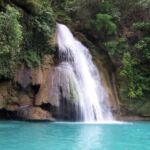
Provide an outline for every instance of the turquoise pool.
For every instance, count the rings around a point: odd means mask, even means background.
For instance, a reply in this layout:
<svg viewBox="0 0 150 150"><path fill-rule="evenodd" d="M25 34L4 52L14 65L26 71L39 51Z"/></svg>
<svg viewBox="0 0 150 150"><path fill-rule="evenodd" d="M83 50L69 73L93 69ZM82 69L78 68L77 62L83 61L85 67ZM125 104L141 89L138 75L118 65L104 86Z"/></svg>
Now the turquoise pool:
<svg viewBox="0 0 150 150"><path fill-rule="evenodd" d="M115 124L92 124L70 123L63 123L33 122L28 122L6 121L0 121L0 150L150 150L150 122L137 122L133 123Z"/></svg>

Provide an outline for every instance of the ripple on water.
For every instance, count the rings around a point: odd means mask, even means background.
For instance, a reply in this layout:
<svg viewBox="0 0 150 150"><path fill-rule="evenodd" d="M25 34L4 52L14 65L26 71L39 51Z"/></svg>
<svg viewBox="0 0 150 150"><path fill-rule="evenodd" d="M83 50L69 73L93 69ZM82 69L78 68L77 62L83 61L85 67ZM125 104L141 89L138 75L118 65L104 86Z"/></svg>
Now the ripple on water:
<svg viewBox="0 0 150 150"><path fill-rule="evenodd" d="M130 123L126 122L126 123L115 122L106 124L107 123L92 124L94 123L86 123L76 122L78 123L70 122L58 122L54 123L42 122L37 123L27 122L13 122L9 121L4 122L0 121L0 150L149 150L150 144L150 122L134 122Z"/></svg>

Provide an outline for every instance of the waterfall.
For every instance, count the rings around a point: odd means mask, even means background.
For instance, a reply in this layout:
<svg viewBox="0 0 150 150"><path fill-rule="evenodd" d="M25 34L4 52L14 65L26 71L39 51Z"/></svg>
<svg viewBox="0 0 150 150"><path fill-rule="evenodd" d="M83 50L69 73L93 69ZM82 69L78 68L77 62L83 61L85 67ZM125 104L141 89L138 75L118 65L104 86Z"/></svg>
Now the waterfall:
<svg viewBox="0 0 150 150"><path fill-rule="evenodd" d="M108 104L108 98L109 100L108 94L105 88L102 83L100 76L96 67L93 63L92 61L92 57L88 49L79 41L75 38L71 32L68 27L62 24L57 24L56 39L58 48L59 56L59 64L58 68L66 72L66 76L71 79L75 88L74 89L77 96L76 95L76 100L78 103L81 111L80 112L80 116L82 116L82 120L88 122L95 122L108 121L113 120L112 114L110 110L110 108Z"/></svg>

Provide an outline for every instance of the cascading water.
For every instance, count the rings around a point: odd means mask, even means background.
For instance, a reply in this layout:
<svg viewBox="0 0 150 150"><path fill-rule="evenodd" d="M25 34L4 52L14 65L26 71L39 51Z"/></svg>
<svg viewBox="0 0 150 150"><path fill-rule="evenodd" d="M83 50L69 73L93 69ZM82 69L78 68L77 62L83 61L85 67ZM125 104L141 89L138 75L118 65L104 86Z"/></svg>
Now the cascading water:
<svg viewBox="0 0 150 150"><path fill-rule="evenodd" d="M59 59L60 63L58 67L60 69L66 71L67 76L71 76L69 77L73 80L74 86L74 90L75 90L77 94L76 98L79 104L79 106L81 110L81 114L83 121L90 122L95 122L95 121L99 122L104 121L113 120L113 118L109 107L107 103L108 101L108 95L100 79L100 77L98 71L96 67L93 63L92 61L92 57L90 54L88 49L80 42L75 38L74 37L70 30L65 25L61 24L57 24L57 29L56 38L59 51Z"/></svg>

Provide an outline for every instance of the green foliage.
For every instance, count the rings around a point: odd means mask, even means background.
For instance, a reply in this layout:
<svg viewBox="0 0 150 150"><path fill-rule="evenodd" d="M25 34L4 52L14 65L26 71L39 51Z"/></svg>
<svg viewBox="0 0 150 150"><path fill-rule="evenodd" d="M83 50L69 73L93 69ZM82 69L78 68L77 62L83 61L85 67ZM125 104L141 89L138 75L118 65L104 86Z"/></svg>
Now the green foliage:
<svg viewBox="0 0 150 150"><path fill-rule="evenodd" d="M122 1L115 0L111 0L116 7L120 10L121 17L119 18L121 18L120 23L123 25L125 25L129 27L131 25L135 22L139 21L148 20L149 20L150 10L149 12L150 5L150 1L148 0L124 0L126 1L120 0Z"/></svg>
<svg viewBox="0 0 150 150"><path fill-rule="evenodd" d="M83 20L87 21L85 20L89 19L94 16L98 9L98 6L99 0L62 0L61 2L59 1L54 0L54 4L58 6L61 5L61 10L63 10L68 13L69 17L71 13L71 15L72 17L78 19ZM82 16L81 14L82 11Z"/></svg>
<svg viewBox="0 0 150 150"><path fill-rule="evenodd" d="M71 17L67 15L65 11L57 11L55 14L58 21L61 22L66 23L66 24L71 22L72 21Z"/></svg>
<svg viewBox="0 0 150 150"><path fill-rule="evenodd" d="M36 16L28 16L28 17L26 21L26 26L27 30L25 32L25 37L24 50L26 50L31 51L29 50L37 51L43 53L51 53L53 51L52 46L50 42L51 36L53 35L54 29L54 16L52 8L49 6L43 6L40 11Z"/></svg>
<svg viewBox="0 0 150 150"><path fill-rule="evenodd" d="M127 53L124 53L122 63L123 63L123 67L120 73L120 75L126 78L128 83L128 96L132 98L135 98L139 96L142 96L143 92L142 94L142 87L138 85L140 84L136 83L137 79L136 73L134 67L135 69L135 66L137 63L131 56L129 52L125 52Z"/></svg>
<svg viewBox="0 0 150 150"><path fill-rule="evenodd" d="M18 6L16 8L9 5L3 9L4 10L0 12L0 35L1 33L0 40L0 78L4 77L9 78L10 78L14 69L15 65L16 65L23 59L25 63L26 63L28 67L32 67L40 64L41 58L45 53L53 53L54 48L51 42L51 38L54 34L54 14L52 8L49 4L50 4L49 0L41 1L43 0L26 0L22 1L18 0L12 0L11 4ZM20 12L21 12L25 11L24 12L22 16ZM19 10L23 9L22 10L24 11L18 11ZM5 4L10 3L9 1Z"/></svg>
<svg viewBox="0 0 150 150"><path fill-rule="evenodd" d="M136 59L131 56L132 55L128 52L126 52L125 54L124 52L122 63L123 63L123 67L121 69L120 74L121 76L126 78L127 82L127 86L128 90L127 89L128 97L133 98L137 98L142 97L145 92L150 90L150 82L149 73L147 72L145 72L139 68L139 65Z"/></svg>
<svg viewBox="0 0 150 150"><path fill-rule="evenodd" d="M15 53L20 51L20 45L22 41L23 38L22 33L22 27L19 22L20 14L15 8L11 7L8 4L7 8L6 13L2 12L0 14L0 45L0 54L5 54L7 53L16 55L15 54Z"/></svg>
<svg viewBox="0 0 150 150"><path fill-rule="evenodd" d="M28 67L31 68L35 66L40 65L41 61L41 58L37 52L33 51L28 51L24 53L23 58L22 58Z"/></svg>
<svg viewBox="0 0 150 150"><path fill-rule="evenodd" d="M138 30L150 33L150 22L138 22L133 24L133 28L136 30Z"/></svg>
<svg viewBox="0 0 150 150"><path fill-rule="evenodd" d="M123 1L109 0L104 1L106 2L100 3L100 12L104 14L104 13L109 15L112 16L112 20L116 23L119 28L117 35L119 37L113 37L105 38L104 43L105 46L113 62L115 62L117 66L122 66L120 69L120 76L123 77L122 81L124 81L124 86L126 85L127 86L126 90L124 87L124 93L128 98L133 99L144 99L145 95L150 91L150 74L149 70L150 50L150 39L149 35L150 31L149 14L148 16L149 12L148 10L150 5L145 1L147 3L142 3L144 2L140 0L136 0L130 1L132 0ZM119 21L117 18L113 17L112 8L118 7L117 8L116 10L119 10L121 17ZM122 33L125 38L120 38ZM122 31L121 26L123 26L123 30ZM99 33L101 34L104 29ZM117 62L113 61L117 59ZM112 3L109 2L112 1ZM118 39L120 40L115 40Z"/></svg>
<svg viewBox="0 0 150 150"><path fill-rule="evenodd" d="M127 86L126 91L124 88L124 95L129 95L127 96L131 99L134 99L141 98L141 100L150 89L150 80L149 75L150 77L149 70L149 65L148 63L150 59L150 51L149 47L150 43L150 38L146 37L142 37L144 38L139 39L136 43L132 45L128 43L126 39L122 38L120 40L116 41L112 41L108 42L105 44L110 56L114 55L117 60L119 60L118 57L120 57L122 61L122 66L120 69L120 76L123 77L124 77L124 81Z"/></svg>
<svg viewBox="0 0 150 150"><path fill-rule="evenodd" d="M99 3L100 12L103 13L109 13L110 12L113 5L113 4L108 1L104 1L104 2Z"/></svg>
<svg viewBox="0 0 150 150"><path fill-rule="evenodd" d="M129 78L132 76L133 76L133 67L136 63L136 61L135 60L131 58L131 54L129 52L125 52L127 53L124 53L122 62L124 66L122 67L124 67L122 71L121 70L121 75Z"/></svg>
<svg viewBox="0 0 150 150"><path fill-rule="evenodd" d="M73 8L74 4L78 1L76 0L62 0L61 4L62 8L63 8L68 10L69 8L69 6L71 10L71 8L70 6L72 6Z"/></svg>
<svg viewBox="0 0 150 150"><path fill-rule="evenodd" d="M128 45L126 39L125 38L121 38L117 41L109 41L105 43L105 46L108 51L108 52L110 55L121 54L128 49Z"/></svg>
<svg viewBox="0 0 150 150"><path fill-rule="evenodd" d="M110 1L112 0L107 0L109 1L106 1L99 3L99 7L100 11L99 9L100 13L111 15L113 18L114 19L117 21L120 21L120 14L121 16L119 9Z"/></svg>
<svg viewBox="0 0 150 150"><path fill-rule="evenodd" d="M110 55L114 55L117 51L118 50L117 47L117 42L115 41L108 41L110 42L106 42L105 45Z"/></svg>
<svg viewBox="0 0 150 150"><path fill-rule="evenodd" d="M10 78L11 74L11 64L10 57L7 53L6 55L0 55L0 79L2 77L6 78Z"/></svg>
<svg viewBox="0 0 150 150"><path fill-rule="evenodd" d="M8 5L6 8L6 12L1 12L0 15L0 52L0 77L7 77L11 76L11 71L13 64L14 66L17 58L17 56L21 49L22 39L23 41L22 27L19 21L19 20L21 16L19 12L15 8Z"/></svg>
<svg viewBox="0 0 150 150"><path fill-rule="evenodd" d="M95 20L96 29L99 31L105 31L106 33L106 34L110 35L115 33L117 30L117 26L116 25L112 20L112 16L108 15L109 14L104 14L98 13L96 16L96 22Z"/></svg>
<svg viewBox="0 0 150 150"><path fill-rule="evenodd" d="M150 60L150 37L144 37L144 38L140 40L135 44L135 48L141 51L143 55L143 58L149 60Z"/></svg>
<svg viewBox="0 0 150 150"><path fill-rule="evenodd" d="M11 0L11 2L12 2L16 5L23 9L24 11L33 15L38 14L40 9L42 5L40 0Z"/></svg>

